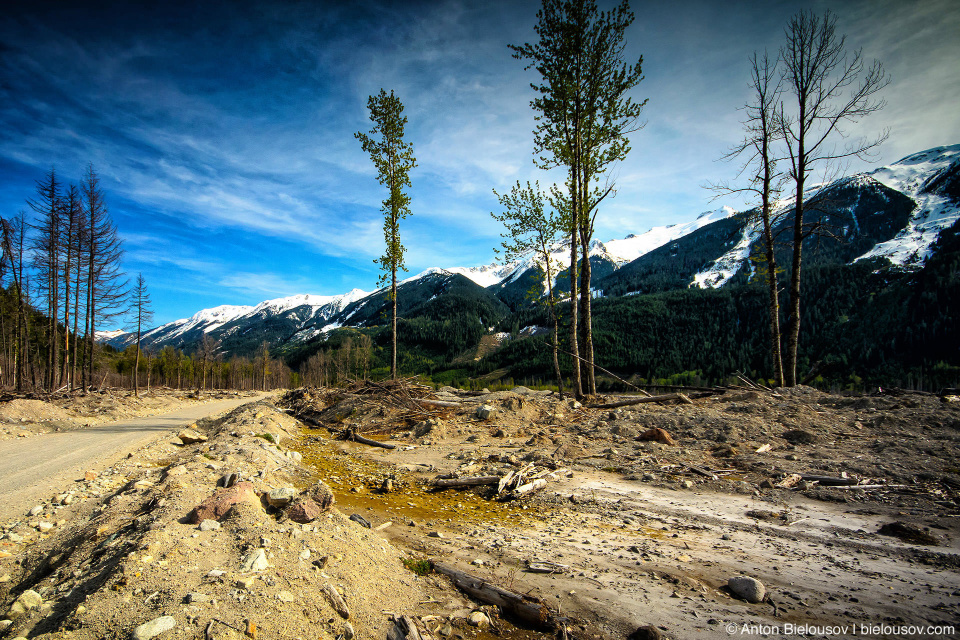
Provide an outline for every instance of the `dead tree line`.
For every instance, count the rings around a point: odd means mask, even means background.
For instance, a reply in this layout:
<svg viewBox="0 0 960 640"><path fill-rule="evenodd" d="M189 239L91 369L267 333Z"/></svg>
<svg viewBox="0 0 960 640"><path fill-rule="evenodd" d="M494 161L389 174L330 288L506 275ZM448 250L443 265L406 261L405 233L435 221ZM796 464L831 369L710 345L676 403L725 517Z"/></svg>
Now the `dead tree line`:
<svg viewBox="0 0 960 640"><path fill-rule="evenodd" d="M93 166L89 164L78 184L64 184L54 168L36 183L35 193L25 201L30 213L22 211L0 221L2 256L0 260L0 284L4 291L0 312L1 353L0 382L21 392L28 389L86 388L95 383L97 345L95 339L97 327L126 311L126 282L121 268L122 244L108 211L99 178Z"/></svg>

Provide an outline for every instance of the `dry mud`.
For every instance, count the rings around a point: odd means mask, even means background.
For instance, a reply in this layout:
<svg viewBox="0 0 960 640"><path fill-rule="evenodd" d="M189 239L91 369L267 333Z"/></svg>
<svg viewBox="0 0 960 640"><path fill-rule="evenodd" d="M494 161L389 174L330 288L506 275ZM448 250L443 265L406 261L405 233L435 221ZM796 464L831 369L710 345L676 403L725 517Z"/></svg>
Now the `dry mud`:
<svg viewBox="0 0 960 640"><path fill-rule="evenodd" d="M947 627L960 618L960 471L956 466L960 413L956 403L918 394L849 398L802 388L776 394L733 391L689 404L649 404L617 409L589 409L551 395L520 389L476 396L445 388L429 397L457 406L412 405L408 394L301 390L276 403L310 423L299 422L269 403L257 403L196 425L210 440L188 446L168 436L93 479L84 480L42 505L43 511L3 525L0 589L4 611L26 590L37 591L43 603L12 621L3 638L127 638L142 623L170 615L176 624L162 638L242 637L252 623L259 638L385 637L391 628L390 613L416 615L439 637L535 636L498 618L497 612L458 593L442 575L417 576L404 566L403 558L443 560L508 589L536 596L568 621L571 637L619 639L648 624L666 638L724 637L766 628L768 637L838 637L841 627L882 626L872 637L911 637L908 626L925 628L924 637L953 637ZM239 507L222 519L220 530L202 531L186 519L192 508L214 493L224 473L238 473L262 494L282 486L304 489L323 479L336 495L335 509L302 526L271 507ZM532 463L573 472L528 497L499 502L490 487L435 490L433 478L499 475ZM866 487L771 487L794 473L847 478ZM755 605L735 597L726 586L737 575L753 576L766 586L767 598ZM398 446L388 450L336 439L350 430ZM242 560L262 548L270 566L258 572L241 572ZM323 591L330 585L351 608L348 621L337 614ZM651 427L666 430L676 445L643 440ZM467 622L482 609L495 625L482 631ZM537 562L555 562L553 575L528 571ZM354 513L370 522L371 530L348 518ZM494 411L481 420L477 410L485 405Z"/></svg>

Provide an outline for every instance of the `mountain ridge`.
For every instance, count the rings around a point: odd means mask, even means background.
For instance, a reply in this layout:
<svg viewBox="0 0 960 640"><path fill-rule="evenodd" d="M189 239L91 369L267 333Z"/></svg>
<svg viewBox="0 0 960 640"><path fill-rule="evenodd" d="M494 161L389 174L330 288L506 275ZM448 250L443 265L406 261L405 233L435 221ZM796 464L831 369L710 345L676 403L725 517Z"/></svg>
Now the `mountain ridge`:
<svg viewBox="0 0 960 640"><path fill-rule="evenodd" d="M960 144L937 147L909 155L892 164L839 179L811 191L811 200L821 198L820 222L832 229L839 240L828 242L823 258L848 264L880 258L901 269L923 265L941 231L960 219ZM758 254L759 229L743 213L726 206L702 213L691 221L656 227L618 239L592 242L588 255L595 269L594 285L600 295L626 295L692 287L715 288L746 281L753 275L752 257ZM223 305L153 328L143 334L141 344L148 349L164 346L188 347L209 336L227 349L229 344L250 344L255 335L273 343L303 343L338 328L376 324L385 288L370 292L357 289L334 296L300 294L264 301L256 305ZM474 267L430 268L403 280L400 286L410 292L419 287L429 287L433 297L420 296L419 310L431 308L428 303L452 287L462 299L475 300L488 316L500 315L496 300L515 310L525 304L531 287L546 291L538 258L530 255L506 264L491 263ZM569 244L561 242L552 247L558 290L566 290ZM103 333L101 340L121 349L135 342L135 334ZM777 212L781 226L791 224L792 204L784 198ZM473 284L457 280L452 286L454 275ZM482 321L489 327L490 317Z"/></svg>

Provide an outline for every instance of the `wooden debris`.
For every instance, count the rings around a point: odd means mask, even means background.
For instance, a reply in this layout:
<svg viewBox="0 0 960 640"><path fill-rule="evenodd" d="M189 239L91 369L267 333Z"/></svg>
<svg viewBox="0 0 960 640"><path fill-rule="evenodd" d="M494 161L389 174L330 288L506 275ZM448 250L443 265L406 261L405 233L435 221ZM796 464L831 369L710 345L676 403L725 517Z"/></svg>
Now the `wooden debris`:
<svg viewBox="0 0 960 640"><path fill-rule="evenodd" d="M344 619L350 619L350 612L344 600L333 586L329 583L324 583L321 587L321 592L325 595L333 609Z"/></svg>
<svg viewBox="0 0 960 640"><path fill-rule="evenodd" d="M719 480L719 476L712 472L697 466L692 465L685 463L680 463L689 470L699 475L709 478L713 480Z"/></svg>
<svg viewBox="0 0 960 640"><path fill-rule="evenodd" d="M433 484L437 488L453 488L490 485L496 484L501 481L501 476L474 476L476 477L453 478L435 479Z"/></svg>
<svg viewBox="0 0 960 640"><path fill-rule="evenodd" d="M671 401L677 401L686 404L693 404L689 397L681 393L678 392L674 393L644 397L637 397L608 403L587 405L588 408L603 409L609 409L635 405L638 404L655 402L656 403Z"/></svg>
<svg viewBox="0 0 960 640"><path fill-rule="evenodd" d="M367 438L358 434L354 429L347 429L345 435L345 439L372 446L387 449L396 449L397 445L389 443L386 443Z"/></svg>
<svg viewBox="0 0 960 640"><path fill-rule="evenodd" d="M818 482L822 486L844 486L857 485L858 481L854 478L842 477L836 477L817 475L801 474L801 479L808 482Z"/></svg>
<svg viewBox="0 0 960 640"><path fill-rule="evenodd" d="M553 616L550 610L540 599L527 595L513 592L493 584L483 579L459 570L441 562L434 562L434 570L451 578L455 586L477 600L497 606L507 615L515 617L526 623L542 629L553 629L563 624Z"/></svg>
<svg viewBox="0 0 960 640"><path fill-rule="evenodd" d="M791 474L773 486L780 488L790 488L794 487L798 484L803 480L802 476L798 474Z"/></svg>
<svg viewBox="0 0 960 640"><path fill-rule="evenodd" d="M549 561L538 561L530 562L528 561L527 571L533 573L545 573L549 574L562 573L569 570L569 566Z"/></svg>
<svg viewBox="0 0 960 640"><path fill-rule="evenodd" d="M755 450L755 453L764 453L770 451L772 447L772 445L768 443L761 446Z"/></svg>
<svg viewBox="0 0 960 640"><path fill-rule="evenodd" d="M422 405L432 406L446 408L454 408L462 406L461 403L457 402L445 401L429 399L418 399L417 402Z"/></svg>

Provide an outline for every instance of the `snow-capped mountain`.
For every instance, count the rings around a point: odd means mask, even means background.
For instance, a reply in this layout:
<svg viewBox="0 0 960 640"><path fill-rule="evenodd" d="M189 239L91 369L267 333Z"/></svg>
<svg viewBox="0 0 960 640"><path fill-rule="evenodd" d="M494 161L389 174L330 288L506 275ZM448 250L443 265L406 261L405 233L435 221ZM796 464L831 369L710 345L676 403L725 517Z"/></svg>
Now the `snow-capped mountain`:
<svg viewBox="0 0 960 640"><path fill-rule="evenodd" d="M811 241L806 260L844 264L880 257L897 266L915 267L925 263L941 231L960 220L960 144L935 148L909 156L890 165L809 189L804 220L816 220L830 232L830 239ZM658 227L620 239L592 242L589 253L595 290L604 295L623 295L693 287L717 287L744 282L752 272L750 257L758 252L759 229L749 216L723 206L684 223ZM188 348L208 336L219 343L223 351L244 351L265 341L275 344L299 344L338 327L382 324L386 302L384 289L370 293L356 289L338 296L297 295L266 301L254 306L223 306L202 310L193 316L152 329L142 339L143 346L156 349L166 345ZM530 254L506 264L493 263L475 267L431 268L401 282L406 313L443 315L450 310L437 302L448 296L465 301L489 317L526 304L531 287L547 290L540 258ZM550 255L555 287L563 292L567 287L568 243L556 243ZM133 334L100 333L100 339L122 349L134 341ZM792 202L784 197L777 215L779 229L792 225ZM488 327L490 318L479 318Z"/></svg>

